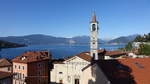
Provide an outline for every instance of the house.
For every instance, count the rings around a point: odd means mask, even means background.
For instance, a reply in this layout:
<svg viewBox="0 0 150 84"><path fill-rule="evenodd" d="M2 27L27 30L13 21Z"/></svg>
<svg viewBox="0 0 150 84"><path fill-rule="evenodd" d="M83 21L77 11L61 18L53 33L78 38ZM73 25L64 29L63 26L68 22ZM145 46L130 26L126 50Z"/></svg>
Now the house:
<svg viewBox="0 0 150 84"><path fill-rule="evenodd" d="M4 72L0 71L0 84L12 84L12 82L13 74L9 72Z"/></svg>
<svg viewBox="0 0 150 84"><path fill-rule="evenodd" d="M98 50L99 58L100 59L108 60L115 59L119 59L124 57L127 56L127 53L125 52L115 50L117 51L106 51L105 49L103 50Z"/></svg>
<svg viewBox="0 0 150 84"><path fill-rule="evenodd" d="M121 59L105 60L100 60L94 61L89 65L86 68L82 69L84 75L85 74L87 75L82 76L84 77L84 80L82 84L150 84L150 73L148 73L150 70L150 66L149 68L150 62L150 58L129 58L125 59ZM90 74L87 74L85 73L89 73Z"/></svg>
<svg viewBox="0 0 150 84"><path fill-rule="evenodd" d="M12 65L7 59L3 58L1 59L0 60L0 84L12 84L12 80L13 76L12 71Z"/></svg>
<svg viewBox="0 0 150 84"><path fill-rule="evenodd" d="M150 42L133 42L132 45L132 47L137 49L141 47L140 46L141 44L145 44L150 45Z"/></svg>
<svg viewBox="0 0 150 84"><path fill-rule="evenodd" d="M90 55L90 52L83 52L79 54L74 56L69 57L64 59L58 60L54 60L52 61L53 65L53 69L50 72L51 80L50 78L51 83L55 83L68 84L87 84L89 83L85 83L85 78L89 77L91 76L87 76L91 74L90 72L92 71L89 70L84 70L84 72L86 71L86 73L84 73L83 74L83 69L85 69L90 65L91 65L93 59ZM98 50L98 55L100 59L104 58L105 56L109 56L113 58L114 56L114 58L119 56L125 55L127 53L123 53L118 51L110 51L102 50Z"/></svg>
<svg viewBox="0 0 150 84"><path fill-rule="evenodd" d="M16 74L13 79L13 84L48 84L49 80L49 65L50 55L48 51L31 51L33 52L28 52L24 53L21 55L16 57L12 60L13 66L13 73L15 73Z"/></svg>
<svg viewBox="0 0 150 84"><path fill-rule="evenodd" d="M7 59L3 58L1 59L0 60L0 71L5 72L12 72L12 66L11 61L10 63Z"/></svg>

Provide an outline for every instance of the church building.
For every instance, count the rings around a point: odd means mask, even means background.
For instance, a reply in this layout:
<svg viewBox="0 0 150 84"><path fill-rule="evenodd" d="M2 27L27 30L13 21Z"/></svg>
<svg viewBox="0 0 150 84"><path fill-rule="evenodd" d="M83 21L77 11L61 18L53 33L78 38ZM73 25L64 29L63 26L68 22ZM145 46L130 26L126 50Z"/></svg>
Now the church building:
<svg viewBox="0 0 150 84"><path fill-rule="evenodd" d="M84 75L82 71L82 69L89 65L92 59L92 57L88 55L90 54L88 53L84 52L86 53L81 53L78 55L74 56L61 60L53 60L53 69L52 69L50 74L51 76L50 78L51 84L59 84L57 83L62 84L82 84L83 80L84 80L82 76Z"/></svg>
<svg viewBox="0 0 150 84"><path fill-rule="evenodd" d="M98 46L98 22L96 20L96 15L94 14L92 18L92 21L90 23L90 30L91 34L90 36L91 38L90 43L91 49L90 53L88 52L83 52L75 56L70 57L62 60L53 60L53 68L50 73L51 75L50 79L51 83L52 83L56 84L54 83L69 84L83 84L84 80L84 76L88 73L84 74L83 73L82 69L86 67L91 63L92 59L97 60L98 60L98 50L97 52Z"/></svg>

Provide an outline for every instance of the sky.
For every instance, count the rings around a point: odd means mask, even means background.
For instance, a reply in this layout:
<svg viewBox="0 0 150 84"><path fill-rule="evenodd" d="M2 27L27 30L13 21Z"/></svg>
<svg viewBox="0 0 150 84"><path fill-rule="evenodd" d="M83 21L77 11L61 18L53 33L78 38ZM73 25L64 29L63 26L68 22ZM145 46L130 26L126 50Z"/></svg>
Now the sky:
<svg viewBox="0 0 150 84"><path fill-rule="evenodd" d="M0 0L0 37L13 36L19 36L33 34L42 34L55 36L60 37L69 37L86 35L90 35L89 29L90 27L90 23L93 11L97 12L96 13L97 19L99 22L99 38L111 39L114 38L121 36L125 36L135 34L142 34L149 33L150 31L150 0Z"/></svg>

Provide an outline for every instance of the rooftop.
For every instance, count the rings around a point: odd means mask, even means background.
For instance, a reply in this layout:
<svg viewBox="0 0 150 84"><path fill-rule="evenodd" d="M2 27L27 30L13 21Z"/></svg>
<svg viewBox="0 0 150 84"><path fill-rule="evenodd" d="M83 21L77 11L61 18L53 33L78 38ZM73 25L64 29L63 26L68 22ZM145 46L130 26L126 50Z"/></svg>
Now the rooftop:
<svg viewBox="0 0 150 84"><path fill-rule="evenodd" d="M13 74L8 72L4 72L0 71L0 80L5 78L13 76Z"/></svg>
<svg viewBox="0 0 150 84"><path fill-rule="evenodd" d="M3 58L1 59L0 60L0 67L12 66L10 65L12 65L7 59Z"/></svg>
<svg viewBox="0 0 150 84"><path fill-rule="evenodd" d="M31 51L33 52L28 52L21 54L23 55L18 56L13 59L12 58L12 62L26 63L35 62L39 61L48 60L50 59L50 56L48 51Z"/></svg>
<svg viewBox="0 0 150 84"><path fill-rule="evenodd" d="M77 55L68 57L64 59L54 60L53 61L54 64L61 64L65 61L76 56L90 62L92 61L92 57L90 56L90 52L82 52L78 54ZM125 55L126 53L119 51L110 51L102 50L98 50L99 56L103 55L108 56L122 55Z"/></svg>
<svg viewBox="0 0 150 84"><path fill-rule="evenodd" d="M111 60L102 60L98 62L99 67L102 69L106 76L111 82L111 84L150 84L150 72L149 74L150 69L149 64L150 66L150 58L129 58L125 59Z"/></svg>

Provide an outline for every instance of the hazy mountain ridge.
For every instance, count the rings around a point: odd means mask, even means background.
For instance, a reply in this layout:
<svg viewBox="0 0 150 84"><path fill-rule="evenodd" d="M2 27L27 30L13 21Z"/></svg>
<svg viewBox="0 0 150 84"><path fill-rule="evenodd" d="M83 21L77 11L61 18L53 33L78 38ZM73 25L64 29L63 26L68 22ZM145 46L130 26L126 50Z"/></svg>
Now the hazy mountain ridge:
<svg viewBox="0 0 150 84"><path fill-rule="evenodd" d="M47 44L68 44L72 43L77 44L85 44L89 43L90 37L88 36L78 36L70 38L59 37L49 36L51 35L36 34L32 34L34 35L19 36L12 36L4 37L0 37L0 40L8 41L11 42L23 44L30 45L38 45L42 44L40 45ZM104 42L103 40L99 40L100 43L104 43Z"/></svg>
<svg viewBox="0 0 150 84"><path fill-rule="evenodd" d="M90 41L90 37L88 36L78 36L70 38L77 43L84 44L85 43L89 43ZM105 43L105 41L100 39L98 39L99 43Z"/></svg>
<svg viewBox="0 0 150 84"><path fill-rule="evenodd" d="M0 37L1 40L5 40L6 41L18 43L30 45L34 45L47 44L51 44L66 43L67 42L67 38L60 37L56 37L45 35L39 34L35 34L33 35L19 36L12 36L4 37Z"/></svg>
<svg viewBox="0 0 150 84"><path fill-rule="evenodd" d="M132 41L140 34L133 34L135 35L123 36L119 37L109 41L106 43L127 43Z"/></svg>
<svg viewBox="0 0 150 84"><path fill-rule="evenodd" d="M48 35L38 34L32 34L34 35L19 36L12 36L4 37L0 37L0 40L2 40L15 43L30 45L41 45L45 44L43 45L52 44L88 44L90 41L90 37L88 36L76 36L71 38L59 37L52 36ZM121 37L108 41L106 42L109 43L126 43L130 41L134 40L137 35L129 35L131 36ZM107 41L103 40L99 39L99 41L98 39L99 43L107 43L105 42Z"/></svg>

